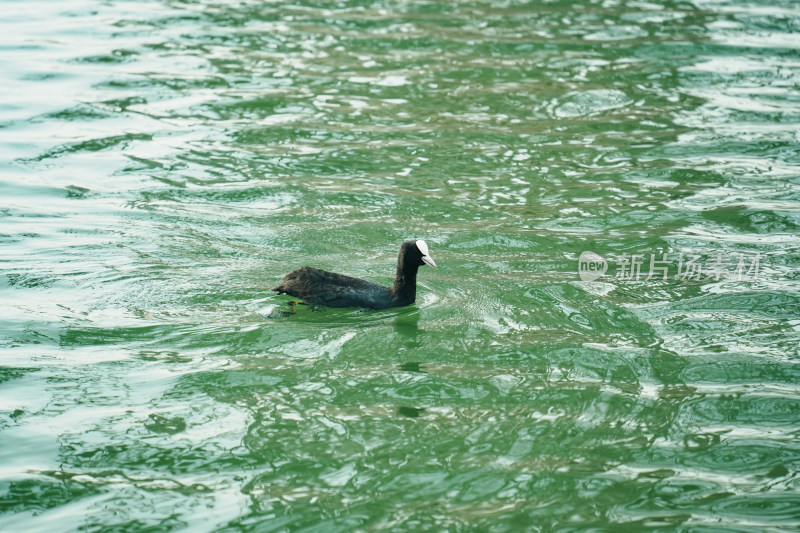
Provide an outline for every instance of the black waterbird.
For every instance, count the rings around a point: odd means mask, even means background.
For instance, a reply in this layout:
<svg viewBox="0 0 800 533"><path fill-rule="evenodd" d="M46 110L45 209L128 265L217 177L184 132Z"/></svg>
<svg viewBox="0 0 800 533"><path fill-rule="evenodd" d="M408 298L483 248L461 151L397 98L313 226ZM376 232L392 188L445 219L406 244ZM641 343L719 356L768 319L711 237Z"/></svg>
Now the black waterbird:
<svg viewBox="0 0 800 533"><path fill-rule="evenodd" d="M286 275L278 286L272 289L281 294L288 294L302 300L304 304L319 305L331 307L357 307L373 309L383 309L409 305L415 301L416 291L416 278L419 267L426 264L436 269L436 264L430 256L427 244L422 240L409 240L402 243L398 257L396 277L394 283L390 288L360 279L306 266L293 271Z"/></svg>

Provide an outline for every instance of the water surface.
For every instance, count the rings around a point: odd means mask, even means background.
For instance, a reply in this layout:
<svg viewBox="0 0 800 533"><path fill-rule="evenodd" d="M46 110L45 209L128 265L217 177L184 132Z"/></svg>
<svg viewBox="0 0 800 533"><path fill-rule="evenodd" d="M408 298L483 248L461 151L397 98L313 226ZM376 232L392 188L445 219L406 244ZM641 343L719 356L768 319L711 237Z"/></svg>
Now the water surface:
<svg viewBox="0 0 800 533"><path fill-rule="evenodd" d="M764 4L739 0L562 2L480 1L350 2L6 1L0 28L0 529L12 531L568 531L794 531L800 528L800 285L800 8L789 0ZM287 299L269 291L287 271L306 264L390 283L400 241L424 237L440 269L421 269L417 304L389 311L299 309L284 317ZM606 273L590 282L578 274L583 251L606 262Z"/></svg>

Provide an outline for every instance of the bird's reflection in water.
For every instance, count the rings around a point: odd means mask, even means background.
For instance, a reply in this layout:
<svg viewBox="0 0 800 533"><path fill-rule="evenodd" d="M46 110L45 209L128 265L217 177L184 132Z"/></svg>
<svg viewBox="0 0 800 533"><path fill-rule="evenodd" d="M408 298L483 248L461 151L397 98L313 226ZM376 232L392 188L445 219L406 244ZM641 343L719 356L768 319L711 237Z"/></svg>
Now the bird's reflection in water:
<svg viewBox="0 0 800 533"><path fill-rule="evenodd" d="M405 340L404 345L408 348L417 348L422 345L418 338L420 333L420 330L418 325L420 317L419 310L416 309L409 313L398 315L393 322L393 326L397 334Z"/></svg>
<svg viewBox="0 0 800 533"><path fill-rule="evenodd" d="M406 351L413 353L419 349L422 345L420 338L420 330L418 324L420 316L419 310L415 310L410 313L398 316L393 323L395 330L400 337L404 339L403 343ZM401 416L411 418L418 418L425 412L424 408L405 406L398 406L397 413ZM422 367L423 363L416 361L408 361L397 365L398 371L405 372L426 373Z"/></svg>
<svg viewBox="0 0 800 533"><path fill-rule="evenodd" d="M412 352L423 345L419 337L421 331L418 326L419 318L419 310L415 311L405 315L401 315L396 318L393 324L395 330L399 336L405 339L403 344L405 349ZM424 372L421 367L423 363L412 361L398 364L398 370L409 372Z"/></svg>
<svg viewBox="0 0 800 533"><path fill-rule="evenodd" d="M398 370L406 372L410 372L427 373L422 367L422 363L418 362L412 362L408 362L398 365Z"/></svg>
<svg viewBox="0 0 800 533"><path fill-rule="evenodd" d="M425 409L421 408L412 407L406 406L402 406L397 409L398 414L405 417L414 418L420 417L424 413Z"/></svg>

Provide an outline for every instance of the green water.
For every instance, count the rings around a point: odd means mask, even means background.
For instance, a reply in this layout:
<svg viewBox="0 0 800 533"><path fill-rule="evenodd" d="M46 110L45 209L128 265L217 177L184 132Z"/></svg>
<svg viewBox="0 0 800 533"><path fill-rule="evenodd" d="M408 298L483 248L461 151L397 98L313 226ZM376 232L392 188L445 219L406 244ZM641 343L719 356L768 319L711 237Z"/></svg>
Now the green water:
<svg viewBox="0 0 800 533"><path fill-rule="evenodd" d="M796 2L743 0L550 2L428 1L331 2L46 0L4 1L0 18L0 530L14 532L94 531L798 531L800 524L800 10ZM306 264L390 284L399 243L408 238L425 238L440 269L421 268L416 305L387 311L308 309L282 318L288 299L269 292L286 272ZM606 263L607 273L591 282L578 275L583 251Z"/></svg>

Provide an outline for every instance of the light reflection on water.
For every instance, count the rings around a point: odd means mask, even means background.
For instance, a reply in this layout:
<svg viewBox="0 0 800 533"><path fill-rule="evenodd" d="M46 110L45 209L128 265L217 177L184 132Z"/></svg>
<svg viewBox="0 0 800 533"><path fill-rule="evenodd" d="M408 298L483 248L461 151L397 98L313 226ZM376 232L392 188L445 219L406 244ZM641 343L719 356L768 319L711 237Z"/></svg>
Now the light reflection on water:
<svg viewBox="0 0 800 533"><path fill-rule="evenodd" d="M798 210L797 9L790 1L764 6L735 1L680 3L610 2L585 4L497 2L336 4L116 2L7 2L1 33L0 176L0 299L0 530L359 530L627 528L797 529L798 491ZM425 237L440 269L421 271L418 302L411 308L373 312L298 307L296 314L268 290L289 270L308 264L389 283L401 240ZM637 254L761 254L760 278L751 281L658 279L578 281L577 257L587 249L608 258Z"/></svg>

